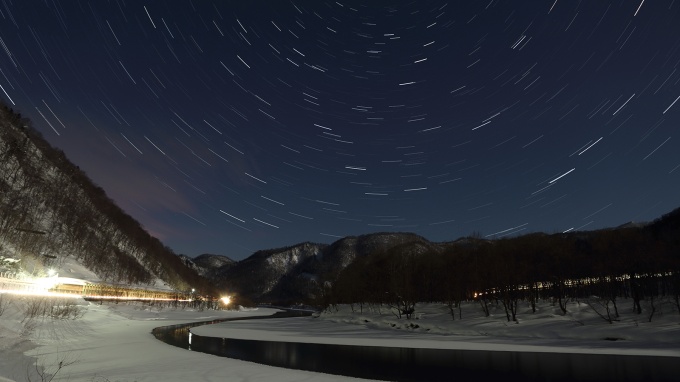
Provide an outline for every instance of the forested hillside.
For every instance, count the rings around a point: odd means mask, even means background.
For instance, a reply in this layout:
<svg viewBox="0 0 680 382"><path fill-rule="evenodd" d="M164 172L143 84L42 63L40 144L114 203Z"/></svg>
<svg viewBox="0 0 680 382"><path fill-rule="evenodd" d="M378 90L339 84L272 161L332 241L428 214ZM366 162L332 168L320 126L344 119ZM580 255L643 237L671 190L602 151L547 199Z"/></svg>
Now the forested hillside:
<svg viewBox="0 0 680 382"><path fill-rule="evenodd" d="M355 260L377 252L384 251L404 243L419 242L429 249L438 248L440 244L431 243L414 233L387 233L383 232L342 238L331 245L307 242L288 247L258 251L249 257L238 262L224 264L204 273L218 286L229 291L245 301L280 304L315 303L323 293L325 283L333 283L341 271Z"/></svg>
<svg viewBox="0 0 680 382"><path fill-rule="evenodd" d="M537 300L550 300L566 313L566 301L581 300L590 302L609 322L619 316L617 298L632 298L634 312L641 313L644 309L653 315L661 304L672 304L680 314L680 209L676 209L650 224L640 227L623 227L593 231L550 235L539 233L498 240L487 240L477 237L468 237L435 249L424 247L421 242L407 243L360 258L348 266L325 292L322 304L327 306L339 303L366 304L385 304L408 316L412 314L418 302L446 302L454 316L462 301L476 300L487 313L490 303L504 306L508 321L516 319L518 303L523 302L535 308Z"/></svg>
<svg viewBox="0 0 680 382"><path fill-rule="evenodd" d="M210 294L211 287L208 282L186 266L172 251L146 232L137 221L120 209L106 194L103 189L95 185L84 172L68 160L62 151L54 148L32 127L29 120L16 113L3 103L0 107L0 250L3 254L19 257L25 262L30 260L44 263L59 262L64 256L71 255L105 281L119 283L148 284L159 278L178 290L196 289Z"/></svg>
<svg viewBox="0 0 680 382"><path fill-rule="evenodd" d="M593 231L552 234L537 233L497 240L487 240L475 235L450 242L434 243L412 233L380 233L343 238L330 245L303 243L290 247L257 252L247 259L213 269L209 274L215 283L226 287L238 296L258 302L281 304L306 303L324 307L342 304L389 306L407 316L413 313L418 302L442 302L449 306L452 316L456 315L463 301L477 301L486 313L492 304L504 307L509 321L516 319L519 302L535 307L539 300L550 300L565 313L568 301L581 300L594 303L606 319L615 320L620 308L616 301L621 298L632 298L636 312L654 311L662 304L673 304L680 314L680 208L648 224L628 224L615 228Z"/></svg>

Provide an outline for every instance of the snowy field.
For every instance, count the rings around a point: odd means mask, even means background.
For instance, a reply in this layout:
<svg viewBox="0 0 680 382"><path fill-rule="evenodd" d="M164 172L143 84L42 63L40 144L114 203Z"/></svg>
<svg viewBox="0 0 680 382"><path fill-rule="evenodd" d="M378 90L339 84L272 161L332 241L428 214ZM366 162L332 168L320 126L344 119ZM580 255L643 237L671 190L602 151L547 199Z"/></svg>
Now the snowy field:
<svg viewBox="0 0 680 382"><path fill-rule="evenodd" d="M152 328L160 326L222 318L273 314L273 309L260 309L248 311L198 311L142 306L137 303L128 305L118 304L91 304L80 299L71 300L80 310L81 317L74 319L61 319L43 318L25 319L25 307L30 304L28 296L1 295L5 304L10 301L9 306L0 317L0 382L13 381L47 381L56 373L54 381L134 382L151 381L340 381L349 378L309 372L277 368L184 350L162 343L151 334Z"/></svg>
<svg viewBox="0 0 680 382"><path fill-rule="evenodd" d="M4 294L2 303L5 308L0 317L0 381L46 381L56 372L55 381L87 381L110 382L199 380L206 381L339 381L353 378L277 368L189 351L167 345L155 339L151 333L153 327L222 318L273 314L273 309L230 311L197 311L156 306L144 306L139 303L94 305L81 299L51 300L50 306L57 302L74 316L58 319L43 317L26 318L26 313L33 297ZM520 311L519 323L508 323L500 308L493 309L491 317L484 317L477 304L471 303L463 306L463 319L453 321L444 305L418 305L414 320L398 319L384 307L379 312L364 306L364 313L352 312L348 305L314 317L230 322L192 328L194 334L224 337L284 341L426 348L603 353L614 354L640 354L680 357L680 315L669 306L656 314L651 323L643 317L632 313L628 302L620 301L621 320L610 325L596 315L587 304L570 303L567 315L559 315L549 303L540 304L538 312Z"/></svg>
<svg viewBox="0 0 680 382"><path fill-rule="evenodd" d="M51 300L45 298L0 293L0 381L85 381L108 382L157 381L345 381L353 378L271 367L184 350L163 343L150 334L154 327L215 319L274 314L274 309L225 311L177 309L161 305L150 306L139 303L98 305L76 298ZM680 315L672 301L656 301L657 310L649 323L649 304L640 315L632 312L632 301L618 300L619 319L610 324L595 313L593 307L603 311L597 303L569 302L565 316L548 302L539 303L536 314L525 304L518 311L518 322L507 322L502 306L492 305L489 317L485 317L478 303L463 303L461 319L452 320L447 307L439 304L418 304L413 320L399 319L386 307L339 306L314 317L244 321L236 321L192 328L194 335L280 341L398 347L575 353L632 354L680 357ZM60 276L92 280L92 275L76 263L66 262L58 269Z"/></svg>
<svg viewBox="0 0 680 382"><path fill-rule="evenodd" d="M569 303L567 315L558 314L559 309L546 302L539 305L536 313L532 313L529 307L519 311L518 322L508 322L501 305L491 307L491 316L485 317L477 303L464 303L462 307L462 319L452 319L447 306L439 304L420 304L416 306L416 317L410 320L396 318L384 305L380 310L366 306L359 313L359 305L354 305L354 313L350 306L343 305L315 317L230 322L192 328L191 333L205 336L278 341L396 347L514 351L653 355L680 357L680 314L668 303L661 312L656 312L651 323L645 314L637 315L632 312L632 301L618 301L621 316L611 324L599 317L588 304L575 302Z"/></svg>
<svg viewBox="0 0 680 382"><path fill-rule="evenodd" d="M346 377L277 368L189 351L168 345L156 339L150 332L155 327L207 320L273 314L276 310L263 308L252 310L228 311L175 309L162 305L149 306L139 303L119 304L111 303L100 305L87 302L80 298L49 299L45 297L15 295L0 292L0 382L15 381L129 382L176 381L346 381ZM59 276L98 282L98 277L68 256L54 269ZM154 287L160 289L168 288L158 280ZM64 317L56 319L49 316L56 314ZM47 270L38 269L36 273L46 273Z"/></svg>

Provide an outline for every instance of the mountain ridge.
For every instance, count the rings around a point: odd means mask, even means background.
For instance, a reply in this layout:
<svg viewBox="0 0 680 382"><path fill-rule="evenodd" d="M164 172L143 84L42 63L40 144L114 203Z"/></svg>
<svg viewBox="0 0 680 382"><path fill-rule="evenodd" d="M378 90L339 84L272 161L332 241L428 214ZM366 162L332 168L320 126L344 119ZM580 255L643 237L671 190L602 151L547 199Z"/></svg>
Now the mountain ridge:
<svg viewBox="0 0 680 382"><path fill-rule="evenodd" d="M177 290L197 289L207 294L217 294L209 282L184 265L178 257L158 239L150 235L138 222L119 207L80 168L68 160L63 151L50 145L28 120L0 101L0 255L38 264L43 268L35 271L44 272L51 264L63 262L66 256L72 256L106 282L142 285L152 285L158 278Z"/></svg>
<svg viewBox="0 0 680 382"><path fill-rule="evenodd" d="M568 256L583 256L595 252L606 257L610 256L607 251L619 251L616 240L653 243L658 238L664 243L656 245L680 248L680 231L680 207L649 223L627 223L614 227L591 231L579 231L551 234L536 232L510 238L488 239L476 235L468 236L445 242L432 242L417 234L405 232L382 232L341 238L330 244L314 244L306 242L282 248L257 251L250 256L229 266L211 273L209 278L218 285L248 300L259 303L292 304L303 302L317 304L324 299L339 280L356 277L350 273L365 272L367 267L383 264L397 265L389 259L396 259L403 263L414 262L427 267L422 277L427 277L442 259L455 254L462 259L480 251L506 251L510 254L533 253L542 248L549 248L559 260L560 253L575 253ZM258 279L266 280L266 287L259 288L247 285ZM294 258L293 252L305 255Z"/></svg>

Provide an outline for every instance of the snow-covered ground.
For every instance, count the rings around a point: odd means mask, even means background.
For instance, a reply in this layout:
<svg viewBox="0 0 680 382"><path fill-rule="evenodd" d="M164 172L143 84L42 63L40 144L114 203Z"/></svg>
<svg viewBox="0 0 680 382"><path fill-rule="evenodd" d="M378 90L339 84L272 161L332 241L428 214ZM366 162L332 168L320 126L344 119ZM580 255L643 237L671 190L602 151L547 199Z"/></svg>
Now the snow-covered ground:
<svg viewBox="0 0 680 382"><path fill-rule="evenodd" d="M102 305L87 302L80 298L49 299L42 297L9 294L0 291L0 382L15 381L80 381L87 382L212 381L346 381L346 377L277 368L189 351L168 345L156 339L150 332L154 327L215 319L273 314L276 310L263 308L248 310L218 311L214 310L197 311L190 309L173 308L158 304L150 306L139 303L106 303ZM100 280L94 274L70 258L66 258L53 268L59 277L67 277L95 282ZM68 313L68 318L53 319L42 314L44 307L60 306L59 310ZM39 268L34 274L45 277L48 269ZM168 288L158 280L152 288ZM30 310L39 311L32 319L27 317Z"/></svg>
<svg viewBox="0 0 680 382"><path fill-rule="evenodd" d="M588 304L575 302L569 303L567 315L558 314L559 309L546 302L539 304L537 312L533 314L528 306L518 312L518 322L508 322L501 305L491 307L491 317L485 317L477 303L464 303L462 307L462 319L452 320L447 307L441 304L417 304L416 309L416 318L409 320L397 318L384 306L379 310L365 306L361 313L357 304L352 312L351 306L343 305L315 317L230 322L192 328L191 333L205 336L279 341L399 347L511 351L656 355L663 356L680 357L680 314L669 304L663 305L663 311L656 312L651 323L644 313L640 315L632 313L632 301L618 301L621 318L611 324L599 317Z"/></svg>
<svg viewBox="0 0 680 382"><path fill-rule="evenodd" d="M277 368L189 351L168 345L156 339L151 333L153 327L220 318L273 314L273 309L261 309L246 311L197 311L143 306L138 304L91 304L80 299L73 300L82 310L82 317L75 319L64 319L40 318L24 321L26 305L31 297L24 296L2 295L6 302L11 300L11 304L0 317L0 382L13 381L47 381L56 371L56 377L52 381L124 382L141 381L189 381L193 380L210 381L333 381L348 380L344 377Z"/></svg>
<svg viewBox="0 0 680 382"><path fill-rule="evenodd" d="M0 381L86 381L90 382L175 381L199 380L206 381L345 381L353 378L271 367L184 350L158 341L150 332L159 326L223 318L273 314L273 309L222 311L198 311L158 305L150 306L139 303L98 305L76 298L56 300L0 293ZM413 320L399 319L386 307L350 306L339 306L314 317L240 321L191 328L195 335L277 341L425 348L578 353L631 354L680 357L680 314L671 300L659 301L652 322L648 322L650 305L646 301L642 315L633 313L631 300L618 300L619 319L610 324L596 314L593 307L603 313L605 308L594 301L590 305L582 302L569 302L565 316L548 301L540 302L536 314L525 304L519 307L518 322L508 322L501 305L492 305L489 318L483 315L479 304L472 302L462 304L462 319L452 320L447 307L440 304L418 304ZM94 278L76 264L67 262L58 270L59 276L86 279ZM41 310L43 300L47 307L58 305L66 318L55 319L39 313L33 318L26 317L31 308Z"/></svg>
<svg viewBox="0 0 680 382"><path fill-rule="evenodd" d="M189 351L165 344L155 339L151 332L154 327L220 318L273 314L273 309L226 311L206 311L143 305L139 303L97 305L78 299L70 299L71 309L80 309L76 319L26 318L26 311L34 297L3 294L4 310L0 318L0 381L43 381L56 372L55 381L181 381L192 380L215 381L292 381L305 380L338 381L351 379L346 377L277 368ZM680 357L680 315L668 305L648 323L643 317L633 314L627 301L622 301L619 308L622 314L620 321L609 324L596 315L587 304L570 303L568 315L560 316L548 302L541 304L537 313L521 310L518 323L508 323L500 308L492 309L492 316L484 318L477 304L470 303L463 306L463 319L452 320L445 306L435 304L417 305L417 318L410 320L398 319L383 307L380 312L364 307L364 313L352 312L349 306L339 306L337 310L314 317L244 321L239 321L192 328L192 332L199 335L265 340L425 348L638 354ZM61 304L66 305L64 300L51 300Z"/></svg>

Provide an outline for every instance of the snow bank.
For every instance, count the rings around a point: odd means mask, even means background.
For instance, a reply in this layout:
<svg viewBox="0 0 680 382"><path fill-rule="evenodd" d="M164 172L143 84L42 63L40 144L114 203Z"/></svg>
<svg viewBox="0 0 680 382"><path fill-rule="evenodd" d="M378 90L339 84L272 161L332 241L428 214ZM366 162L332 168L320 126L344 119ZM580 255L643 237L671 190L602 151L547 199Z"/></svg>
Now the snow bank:
<svg viewBox="0 0 680 382"><path fill-rule="evenodd" d="M192 380L211 381L297 381L305 380L326 381L341 381L349 378L309 372L283 369L193 352L170 346L155 339L151 332L154 327L223 318L274 314L274 309L262 309L246 311L209 311L177 310L158 306L152 307L135 304L95 305L79 299L72 300L83 310L81 318L74 320L43 318L25 319L26 296L0 295L7 301L12 302L0 317L0 382L12 381L45 380L40 374L50 375L56 373L54 381L120 382L145 381L188 381Z"/></svg>
<svg viewBox="0 0 680 382"><path fill-rule="evenodd" d="M415 319L398 319L385 307L361 307L339 306L316 317L239 321L192 328L193 333L206 336L300 342L402 347L480 350L654 355L680 357L680 315L668 304L662 306L649 323L645 314L633 314L630 301L619 301L621 317L611 325L603 320L587 304L573 302L568 305L568 314L562 315L548 303L540 304L535 314L526 306L519 311L518 322L508 322L501 307L493 306L489 318L483 315L479 306L471 302L462 306L462 319L452 320L447 306L438 304L417 304ZM56 374L54 381L183 381L192 380L215 381L343 381L351 378L303 371L283 369L193 352L170 346L155 339L151 333L153 327L222 318L271 315L275 310L265 308L235 311L200 311L176 309L161 305L145 306L138 303L95 305L79 299L70 300L80 311L79 319L26 318L26 310L32 297L0 294L5 307L0 318L0 382L14 381L43 380L39 373ZM57 300L50 300L55 305L66 304Z"/></svg>
<svg viewBox="0 0 680 382"><path fill-rule="evenodd" d="M316 317L259 321L239 321L192 328L191 332L198 335L229 338L316 343L398 347L482 350L651 355L680 357L680 315L667 306L661 313L657 312L651 323L646 316L629 312L632 302L620 301L621 317L611 325L598 316L588 304L575 302L569 303L567 315L560 315L556 309L546 302L539 305L535 314L528 306L518 313L518 322L508 322L502 308L492 305L490 317L485 317L478 305L474 303L463 303L461 320L456 312L456 321L452 320L448 307L441 304L417 304L416 309L416 318L411 320L399 319L386 307L363 307L363 313L356 304L353 312L350 306L341 305Z"/></svg>

